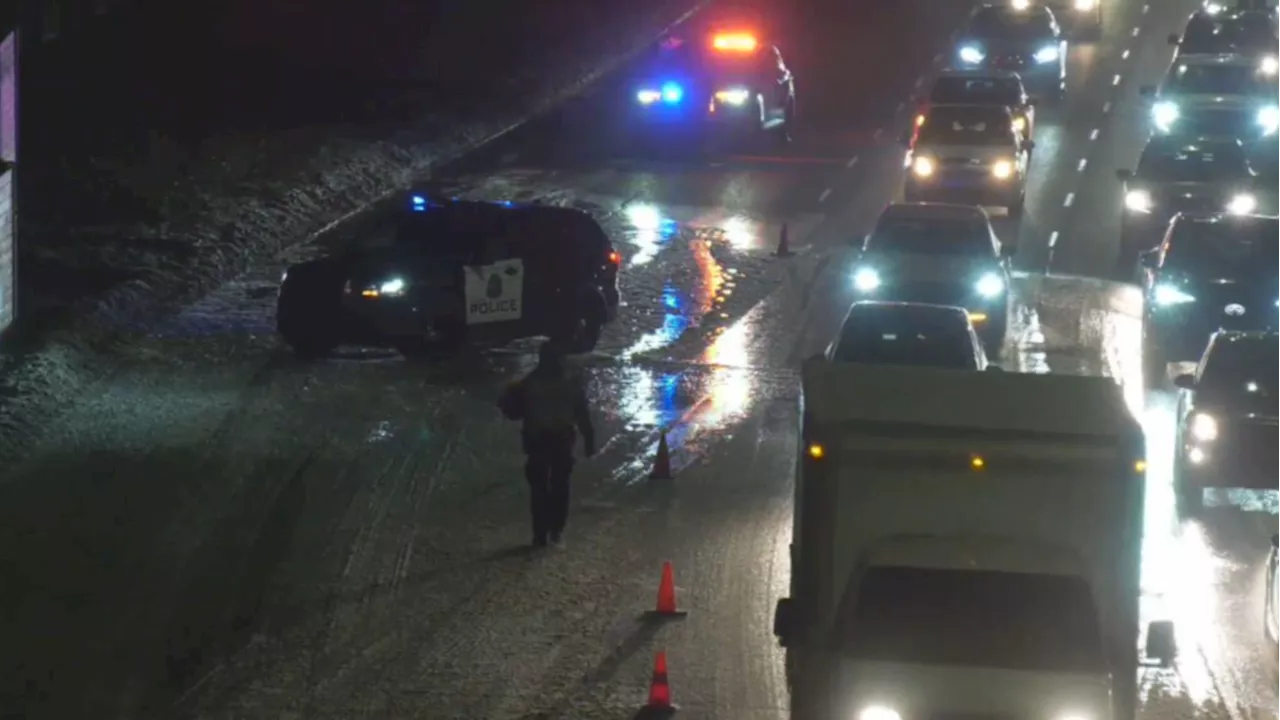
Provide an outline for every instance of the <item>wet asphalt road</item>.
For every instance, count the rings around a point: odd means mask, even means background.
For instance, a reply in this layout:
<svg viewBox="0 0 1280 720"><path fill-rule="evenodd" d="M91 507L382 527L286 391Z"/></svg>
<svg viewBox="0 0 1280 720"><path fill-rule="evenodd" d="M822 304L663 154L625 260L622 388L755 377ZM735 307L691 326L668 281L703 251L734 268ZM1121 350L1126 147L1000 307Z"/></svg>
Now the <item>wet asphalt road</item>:
<svg viewBox="0 0 1280 720"><path fill-rule="evenodd" d="M787 588L797 361L826 344L848 303L846 242L865 233L879 208L897 194L903 151L892 142L908 118L911 94L926 88L968 6L906 0L823 23L834 30L794 54L805 124L792 146L716 158L646 158L610 129L617 88L605 87L432 179L449 193L580 205L596 212L624 252L626 309L597 352L585 359L604 448L579 467L567 549L530 555L517 438L492 405L501 385L531 364L521 347L468 364L421 365L366 351L311 365L291 361L272 339L272 292L281 267L264 267L138 337L113 378L53 422L50 439L0 484L0 708L19 717L382 718L626 718L642 703L654 651L665 648L682 717L742 719L787 717L780 655L769 631L774 602ZM1144 130L1137 86L1154 82L1169 59L1165 38L1192 8L1185 0L1149 6L1130 0L1110 6L1103 41L1071 50L1069 99L1039 118L1027 217L998 229L1019 239L1020 301L1006 364L1011 370L1108 374L1124 382L1148 423L1152 453L1144 612L1178 621L1184 653L1176 668L1144 675L1145 718L1276 718L1276 650L1262 632L1262 583L1267 537L1276 529L1276 493L1221 496L1201 524L1177 525L1168 484L1171 398L1157 396L1142 410L1137 291L1100 280L1040 275L1044 271L1098 277L1110 274L1120 223L1115 167L1132 165ZM663 626L645 623L663 559L673 561L685 620ZM678 479L657 486L645 480L658 429L668 429ZM783 222L797 256L770 257Z"/></svg>

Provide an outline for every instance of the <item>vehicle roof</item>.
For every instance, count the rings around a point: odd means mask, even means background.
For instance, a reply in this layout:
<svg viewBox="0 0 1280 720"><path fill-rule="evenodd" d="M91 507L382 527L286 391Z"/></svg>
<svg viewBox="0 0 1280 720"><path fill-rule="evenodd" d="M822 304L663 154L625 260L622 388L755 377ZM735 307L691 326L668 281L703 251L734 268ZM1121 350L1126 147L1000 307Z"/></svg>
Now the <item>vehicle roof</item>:
<svg viewBox="0 0 1280 720"><path fill-rule="evenodd" d="M851 305L846 317L846 323L857 315L878 314L896 315L906 317L928 317L932 318L947 317L957 320L966 325L970 324L968 314L964 309L959 307L936 304L890 301L858 301Z"/></svg>
<svg viewBox="0 0 1280 720"><path fill-rule="evenodd" d="M980 219L989 222L989 216L983 208L976 206L953 203L927 202L911 203L895 203L890 204L883 209L880 215L880 219L888 219L909 218L913 219L970 220Z"/></svg>

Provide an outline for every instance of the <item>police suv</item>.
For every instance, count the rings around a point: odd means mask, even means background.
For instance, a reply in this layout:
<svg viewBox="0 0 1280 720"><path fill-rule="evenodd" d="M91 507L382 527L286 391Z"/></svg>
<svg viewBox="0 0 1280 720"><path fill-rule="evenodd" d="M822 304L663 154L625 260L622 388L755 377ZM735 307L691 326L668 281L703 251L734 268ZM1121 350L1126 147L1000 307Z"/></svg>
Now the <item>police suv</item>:
<svg viewBox="0 0 1280 720"><path fill-rule="evenodd" d="M620 258L600 225L587 212L561 207L463 201L434 201L412 192L396 212L393 244L356 250L290 266L282 279L277 306L277 329L284 341L302 356L324 355L342 345L386 346L411 355L433 348L498 347L519 339L540 336L553 338L575 353L593 350L605 324L615 319L620 301L618 282Z"/></svg>

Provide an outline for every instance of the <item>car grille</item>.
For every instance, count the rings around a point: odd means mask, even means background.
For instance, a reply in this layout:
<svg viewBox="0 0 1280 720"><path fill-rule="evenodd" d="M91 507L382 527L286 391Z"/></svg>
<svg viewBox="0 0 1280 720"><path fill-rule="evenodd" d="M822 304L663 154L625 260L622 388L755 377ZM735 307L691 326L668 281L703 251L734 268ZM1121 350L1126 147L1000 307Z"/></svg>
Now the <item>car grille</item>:
<svg viewBox="0 0 1280 720"><path fill-rule="evenodd" d="M1248 134L1252 127L1250 123L1251 117L1246 111L1238 110L1203 110L1188 114L1177 129L1182 132L1196 135L1213 136L1226 136L1235 137Z"/></svg>
<svg viewBox="0 0 1280 720"><path fill-rule="evenodd" d="M1243 419L1239 419L1229 422L1221 437L1226 441L1223 449L1230 458L1234 466L1256 473L1276 473L1280 466L1280 428L1275 421Z"/></svg>
<svg viewBox="0 0 1280 720"><path fill-rule="evenodd" d="M1218 329L1252 331L1272 329L1277 322L1274 292L1259 291L1259 287L1239 284L1206 284L1191 291L1198 298L1206 317Z"/></svg>
<svg viewBox="0 0 1280 720"><path fill-rule="evenodd" d="M959 171L969 170L980 171L985 169L987 162L981 159L969 158L941 158L938 163L940 168L952 171L961 170Z"/></svg>
<svg viewBox="0 0 1280 720"><path fill-rule="evenodd" d="M1168 208L1170 215L1177 212L1200 213L1207 213L1222 212L1224 204L1223 199L1217 196L1194 195L1188 198L1186 193L1171 193L1166 196L1164 204Z"/></svg>
<svg viewBox="0 0 1280 720"><path fill-rule="evenodd" d="M1025 59L1021 56L1016 54L1000 54L991 56L990 64L994 67L1004 69L1017 69L1023 67L1026 63Z"/></svg>

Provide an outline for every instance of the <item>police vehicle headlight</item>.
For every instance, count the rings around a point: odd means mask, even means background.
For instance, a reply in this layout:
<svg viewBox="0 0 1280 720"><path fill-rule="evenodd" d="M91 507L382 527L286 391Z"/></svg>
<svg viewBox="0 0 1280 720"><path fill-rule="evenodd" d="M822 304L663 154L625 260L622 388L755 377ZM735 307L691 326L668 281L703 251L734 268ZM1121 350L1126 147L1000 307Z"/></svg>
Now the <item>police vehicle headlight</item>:
<svg viewBox="0 0 1280 720"><path fill-rule="evenodd" d="M992 175L998 179L1009 179L1014 173L1014 165L1012 161L1008 160L997 160L992 166Z"/></svg>
<svg viewBox="0 0 1280 720"><path fill-rule="evenodd" d="M912 164L912 172L919 177L929 177L933 175L936 169L934 161L930 158L926 157L916 157Z"/></svg>
<svg viewBox="0 0 1280 720"><path fill-rule="evenodd" d="M1152 117L1153 121L1158 128L1163 131L1168 131L1171 127L1178 119L1180 115L1179 109L1174 103L1165 101L1155 104L1152 109Z"/></svg>
<svg viewBox="0 0 1280 720"><path fill-rule="evenodd" d="M1093 10L1097 4L1097 0L1075 0L1073 6L1076 11L1086 11Z"/></svg>
<svg viewBox="0 0 1280 720"><path fill-rule="evenodd" d="M877 289L883 284L880 275L873 269L864 267L856 270L853 276L853 282L855 289L861 292L871 292Z"/></svg>
<svg viewBox="0 0 1280 720"><path fill-rule="evenodd" d="M1264 133L1269 134L1276 132L1278 127L1280 127L1280 110L1275 106L1271 106L1260 109L1257 115L1256 120L1257 124L1261 127Z"/></svg>
<svg viewBox="0 0 1280 720"><path fill-rule="evenodd" d="M1262 74L1275 75L1280 69L1280 61L1275 55L1264 56L1260 61L1259 70Z"/></svg>
<svg viewBox="0 0 1280 720"><path fill-rule="evenodd" d="M1005 290L1005 282L997 273L986 273L978 281L975 288L979 295L985 298L995 298L1002 294Z"/></svg>
<svg viewBox="0 0 1280 720"><path fill-rule="evenodd" d="M1127 192L1124 198L1124 203L1126 208L1131 211L1141 213L1150 213L1153 207L1153 202L1150 193L1144 190L1135 189Z"/></svg>
<svg viewBox="0 0 1280 720"><path fill-rule="evenodd" d="M1195 301L1195 297L1174 286L1165 284L1155 286L1153 295L1155 303L1160 306L1169 306L1186 304Z"/></svg>
<svg viewBox="0 0 1280 720"><path fill-rule="evenodd" d="M1047 63L1057 61L1060 56L1059 48L1052 46L1048 46L1039 50L1035 53L1034 58L1038 63Z"/></svg>
<svg viewBox="0 0 1280 720"><path fill-rule="evenodd" d="M1257 200L1252 194L1246 193L1239 193L1230 198L1226 206L1228 212L1234 214L1248 214L1253 212L1257 207Z"/></svg>
<svg viewBox="0 0 1280 720"><path fill-rule="evenodd" d="M1219 432L1219 427L1216 419L1208 414L1202 413L1196 413L1191 417L1188 428L1190 435L1196 440L1200 442L1212 442L1217 439Z"/></svg>
<svg viewBox="0 0 1280 720"><path fill-rule="evenodd" d="M985 56L976 46L968 45L960 48L958 52L959 58L964 62L972 64L981 63Z"/></svg>
<svg viewBox="0 0 1280 720"><path fill-rule="evenodd" d="M653 89L642 89L637 92L636 96L637 102L643 105L650 105L656 103L662 98L662 94L660 91Z"/></svg>
<svg viewBox="0 0 1280 720"><path fill-rule="evenodd" d="M735 106L740 106L745 104L750 96L750 92L743 88L732 88L719 91L715 93L715 99L719 102Z"/></svg>
<svg viewBox="0 0 1280 720"><path fill-rule="evenodd" d="M403 295L407 288L407 284L405 280L401 278L392 278L380 284L377 289L380 296L396 296Z"/></svg>
<svg viewBox="0 0 1280 720"><path fill-rule="evenodd" d="M869 706L862 709L858 714L856 720L902 720L901 715L896 711L891 708L883 706Z"/></svg>

